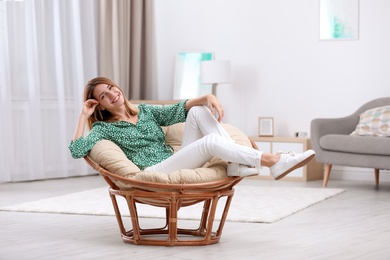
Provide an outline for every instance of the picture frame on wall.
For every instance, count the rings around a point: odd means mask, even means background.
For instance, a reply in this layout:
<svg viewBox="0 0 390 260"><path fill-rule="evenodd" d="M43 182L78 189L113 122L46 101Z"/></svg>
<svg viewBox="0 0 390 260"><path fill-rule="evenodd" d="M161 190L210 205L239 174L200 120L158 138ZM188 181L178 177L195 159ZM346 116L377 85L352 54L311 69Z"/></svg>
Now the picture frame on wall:
<svg viewBox="0 0 390 260"><path fill-rule="evenodd" d="M258 135L261 137L273 137L274 135L274 122L273 117L259 117L258 126L259 131Z"/></svg>
<svg viewBox="0 0 390 260"><path fill-rule="evenodd" d="M359 36L359 0L320 0L320 40L358 40Z"/></svg>
<svg viewBox="0 0 390 260"><path fill-rule="evenodd" d="M214 60L214 53L209 51L207 52L179 52L176 54L175 67L174 92L174 100L180 100L189 99L202 96L207 94L212 93L212 88L210 84L202 84L200 81L200 72L201 62L206 61Z"/></svg>

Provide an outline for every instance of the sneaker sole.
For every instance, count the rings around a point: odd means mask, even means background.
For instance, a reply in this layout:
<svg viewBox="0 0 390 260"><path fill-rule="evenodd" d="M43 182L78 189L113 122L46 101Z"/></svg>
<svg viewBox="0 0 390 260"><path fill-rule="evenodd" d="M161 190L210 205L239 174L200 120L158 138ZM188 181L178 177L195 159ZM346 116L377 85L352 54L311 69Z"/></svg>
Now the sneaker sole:
<svg viewBox="0 0 390 260"><path fill-rule="evenodd" d="M277 180L278 180L284 177L292 171L296 169L304 166L310 162L315 156L315 154L313 154L301 162L292 167L280 175L276 178L274 179Z"/></svg>
<svg viewBox="0 0 390 260"><path fill-rule="evenodd" d="M228 175L228 177L249 177L256 176L260 175L257 173L253 173L255 174L241 175Z"/></svg>
<svg viewBox="0 0 390 260"><path fill-rule="evenodd" d="M241 175L228 175L228 177L238 177L243 178L257 176L260 174L255 173L254 174L244 175L245 176Z"/></svg>
<svg viewBox="0 0 390 260"><path fill-rule="evenodd" d="M257 176L260 174L258 173L252 173L254 174L243 175L235 174L237 175L234 174L229 175L231 174L227 174L228 177L246 177Z"/></svg>

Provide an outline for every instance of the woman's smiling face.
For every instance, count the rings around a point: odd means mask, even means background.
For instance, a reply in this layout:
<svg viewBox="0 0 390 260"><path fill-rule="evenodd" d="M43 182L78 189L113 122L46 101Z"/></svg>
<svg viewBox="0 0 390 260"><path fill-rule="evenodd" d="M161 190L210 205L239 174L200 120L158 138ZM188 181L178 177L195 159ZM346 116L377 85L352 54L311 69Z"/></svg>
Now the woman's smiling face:
<svg viewBox="0 0 390 260"><path fill-rule="evenodd" d="M109 111L116 108L121 106L124 104L124 100L123 95L119 88L116 87L112 85L106 84L97 84L93 92L93 97L99 102L100 106L101 106Z"/></svg>

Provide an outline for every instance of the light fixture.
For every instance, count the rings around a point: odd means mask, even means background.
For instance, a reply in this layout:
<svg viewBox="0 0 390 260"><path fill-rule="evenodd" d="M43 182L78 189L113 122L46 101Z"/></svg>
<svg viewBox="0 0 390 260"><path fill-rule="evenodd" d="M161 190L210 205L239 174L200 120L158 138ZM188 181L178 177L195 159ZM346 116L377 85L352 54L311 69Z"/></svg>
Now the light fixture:
<svg viewBox="0 0 390 260"><path fill-rule="evenodd" d="M231 79L231 62L229 61L221 61L214 60L210 61L202 61L201 63L200 76L200 80L202 84L212 84L212 95L216 95L217 90L216 89L218 84L229 83L230 83Z"/></svg>

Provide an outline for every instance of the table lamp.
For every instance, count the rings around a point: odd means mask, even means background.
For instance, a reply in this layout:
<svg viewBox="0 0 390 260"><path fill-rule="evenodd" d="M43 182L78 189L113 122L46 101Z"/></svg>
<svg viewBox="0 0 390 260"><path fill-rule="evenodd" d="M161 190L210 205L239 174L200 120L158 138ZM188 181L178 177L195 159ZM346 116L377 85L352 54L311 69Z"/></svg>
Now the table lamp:
<svg viewBox="0 0 390 260"><path fill-rule="evenodd" d="M226 83L230 83L231 79L231 65L230 61L221 61L213 60L211 61L202 61L201 63L200 74L200 80L202 84L212 84L212 94L216 96L216 89L218 84Z"/></svg>

